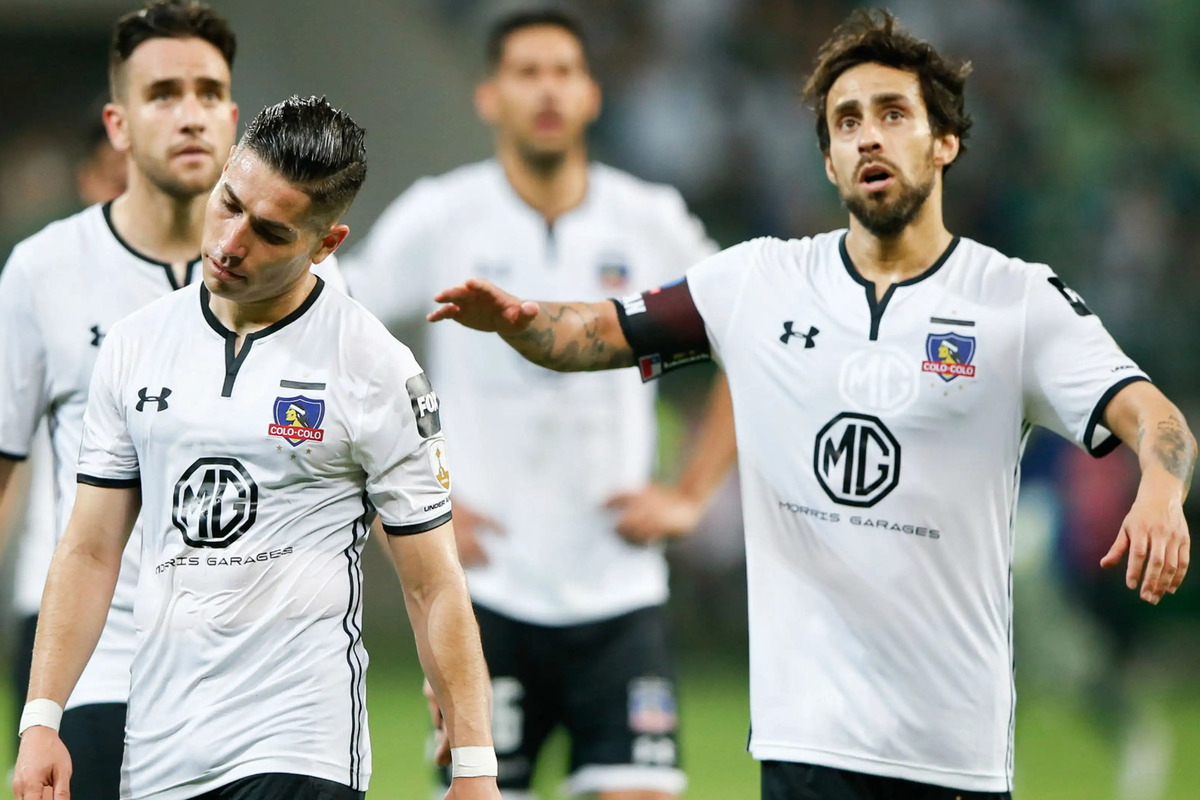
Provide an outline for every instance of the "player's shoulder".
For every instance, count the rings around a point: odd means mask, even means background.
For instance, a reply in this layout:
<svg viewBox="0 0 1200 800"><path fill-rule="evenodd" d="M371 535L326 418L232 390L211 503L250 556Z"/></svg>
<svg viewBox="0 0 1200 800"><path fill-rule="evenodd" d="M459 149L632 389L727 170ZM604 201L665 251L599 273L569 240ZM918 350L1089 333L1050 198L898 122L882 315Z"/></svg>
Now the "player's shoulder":
<svg viewBox="0 0 1200 800"><path fill-rule="evenodd" d="M114 340L128 339L148 344L158 341L164 329L177 327L180 320L187 319L189 314L202 315L200 291L203 284L201 280L196 282L157 298L114 323L109 332L105 334L106 340L110 338Z"/></svg>
<svg viewBox="0 0 1200 800"><path fill-rule="evenodd" d="M496 160L492 159L485 160L462 165L444 173L420 178L413 183L408 193L418 195L426 199L439 199L447 201L465 197L472 197L496 185L504 179L502 168Z"/></svg>
<svg viewBox="0 0 1200 800"><path fill-rule="evenodd" d="M730 268L756 269L766 271L801 271L805 272L827 267L838 262L841 236L842 232L834 231L809 237L786 239L770 236L752 238L721 251L708 261L715 263L723 263Z"/></svg>
<svg viewBox="0 0 1200 800"><path fill-rule="evenodd" d="M417 362L410 348L390 333L384 324L359 301L345 293L334 290L327 284L322 287L321 304L316 311L325 317L322 323L336 328L338 341L353 342L354 346L346 350L346 366L353 371L360 372L362 377L369 378L372 370L384 360L397 364L415 366Z"/></svg>
<svg viewBox="0 0 1200 800"><path fill-rule="evenodd" d="M1027 261L1023 259L1007 255L994 248L966 237L958 237L953 255L959 265L958 269L948 271L948 278L967 292L997 299L1002 295L1023 296L1031 285L1054 278L1055 274L1047 264Z"/></svg>
<svg viewBox="0 0 1200 800"><path fill-rule="evenodd" d="M15 245L5 269L20 273L29 281L63 281L63 270L81 262L77 255L107 227L104 217L103 205L93 205L69 216L54 221Z"/></svg>
<svg viewBox="0 0 1200 800"><path fill-rule="evenodd" d="M590 162L589 175L593 188L604 200L603 207L622 211L631 216L644 217L657 222L665 216L668 220L671 214L684 215L688 213L686 203L678 189L671 185L647 180L601 162Z"/></svg>

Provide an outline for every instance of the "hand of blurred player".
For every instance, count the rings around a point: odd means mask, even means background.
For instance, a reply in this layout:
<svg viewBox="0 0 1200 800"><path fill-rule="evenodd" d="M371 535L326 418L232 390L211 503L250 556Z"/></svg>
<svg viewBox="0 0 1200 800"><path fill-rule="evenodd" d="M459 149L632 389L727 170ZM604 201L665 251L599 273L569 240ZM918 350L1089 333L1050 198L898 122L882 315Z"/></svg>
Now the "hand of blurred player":
<svg viewBox="0 0 1200 800"><path fill-rule="evenodd" d="M626 540L635 544L649 544L664 538L673 538L685 535L693 531L705 513L704 504L676 489L651 483L637 492L617 493L606 503L607 507L618 512L617 531Z"/></svg>
<svg viewBox="0 0 1200 800"><path fill-rule="evenodd" d="M1128 552L1126 583L1129 589L1137 589L1140 576L1142 580L1140 598L1156 605L1165 593L1174 593L1185 577L1190 559L1190 537L1179 494L1159 484L1143 480L1134 503L1109 551L1100 561L1103 567L1115 567Z"/></svg>
<svg viewBox="0 0 1200 800"><path fill-rule="evenodd" d="M465 283L442 291L433 298L443 305L428 315L427 319L431 322L450 319L470 328L486 332L495 332L503 336L513 335L524 331L538 314L539 308L536 302L521 300L483 279L468 279Z"/></svg>
<svg viewBox="0 0 1200 800"><path fill-rule="evenodd" d="M70 795L70 779L72 772L72 763L68 752L55 730L42 726L35 726L26 730L22 736L17 760L13 774L13 792L15 800L67 800Z"/></svg>
<svg viewBox="0 0 1200 800"><path fill-rule="evenodd" d="M456 543L460 562L465 566L473 566L486 563L488 559L485 550L481 544L481 536L486 530L502 536L504 532L502 526L492 518L477 512L455 500L452 504L454 517L453 522Z"/></svg>
<svg viewBox="0 0 1200 800"><path fill-rule="evenodd" d="M423 693L426 699L435 736L433 758L435 764L440 767L445 767L451 765L451 758L449 740L445 728L444 720L431 685L427 679L423 681Z"/></svg>
<svg viewBox="0 0 1200 800"><path fill-rule="evenodd" d="M500 800L501 796L495 777L476 777L474 778L458 778L453 780L450 788L445 796L445 800Z"/></svg>

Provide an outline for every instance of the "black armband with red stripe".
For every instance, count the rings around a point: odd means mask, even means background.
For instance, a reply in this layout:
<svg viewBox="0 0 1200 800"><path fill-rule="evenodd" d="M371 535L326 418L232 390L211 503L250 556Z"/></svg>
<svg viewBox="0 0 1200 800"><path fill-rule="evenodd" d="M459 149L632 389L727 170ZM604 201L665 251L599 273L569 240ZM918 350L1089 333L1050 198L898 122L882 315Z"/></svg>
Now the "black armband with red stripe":
<svg viewBox="0 0 1200 800"><path fill-rule="evenodd" d="M694 302L686 278L670 284L618 300L614 299L621 329L634 354L643 382L651 380L666 372L694 363L711 360L711 350L704 322Z"/></svg>

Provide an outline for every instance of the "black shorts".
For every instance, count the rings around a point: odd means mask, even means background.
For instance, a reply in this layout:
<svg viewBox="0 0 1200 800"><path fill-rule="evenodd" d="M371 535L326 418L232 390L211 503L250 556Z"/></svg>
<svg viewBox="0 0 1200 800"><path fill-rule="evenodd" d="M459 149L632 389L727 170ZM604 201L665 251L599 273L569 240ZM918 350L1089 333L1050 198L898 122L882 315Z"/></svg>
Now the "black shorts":
<svg viewBox="0 0 1200 800"><path fill-rule="evenodd" d="M557 627L536 625L518 621L477 605L476 610L484 652L493 682L493 735L499 763L499 785L502 790L521 791L529 789L539 751L552 731L561 723L570 737L569 791L574 795L623 790L653 790L679 794L686 783L678 767L677 712L674 673L668 653L665 614L661 607L646 608L594 623ZM448 781L448 771L442 770L442 781Z"/></svg>
<svg viewBox="0 0 1200 800"><path fill-rule="evenodd" d="M364 800L365 792L353 790L344 784L314 777L283 773L268 773L244 778L197 796L193 800Z"/></svg>
<svg viewBox="0 0 1200 800"><path fill-rule="evenodd" d="M126 713L126 704L111 703L84 705L69 709L64 713L59 734L72 759L71 794L72 800L118 800L119 795L124 744Z"/></svg>
<svg viewBox="0 0 1200 800"><path fill-rule="evenodd" d="M1011 792L972 792L893 778L871 775L828 767L793 762L763 761L761 769L762 800L1011 800Z"/></svg>

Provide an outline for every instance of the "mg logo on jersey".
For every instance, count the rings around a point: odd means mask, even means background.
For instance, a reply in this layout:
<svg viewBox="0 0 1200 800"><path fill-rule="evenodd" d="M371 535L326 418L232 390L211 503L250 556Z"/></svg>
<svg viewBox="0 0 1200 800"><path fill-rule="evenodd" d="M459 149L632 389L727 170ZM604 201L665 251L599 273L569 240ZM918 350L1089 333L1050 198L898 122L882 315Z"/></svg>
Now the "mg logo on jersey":
<svg viewBox="0 0 1200 800"><path fill-rule="evenodd" d="M814 453L814 471L822 488L833 501L839 504L860 507L871 507L897 487L900 473L901 455L899 443L880 419L873 416L843 411L818 432Z"/></svg>
<svg viewBox="0 0 1200 800"><path fill-rule="evenodd" d="M926 352L927 360L923 362L922 372L938 374L943 380L948 382L958 377L974 378L976 367L971 363L976 349L975 338L954 333L945 334L929 334L926 343Z"/></svg>
<svg viewBox="0 0 1200 800"><path fill-rule="evenodd" d="M231 458L210 457L197 459L177 481L174 492L172 522L181 532L186 543L197 548L224 548L236 541L254 524L257 511L258 487L248 472L238 460Z"/></svg>
<svg viewBox="0 0 1200 800"><path fill-rule="evenodd" d="M283 438L294 447L303 442L319 442L323 440L324 431L320 428L325 412L325 401L312 399L299 396L276 398L274 405L274 423L270 424L268 430L269 435Z"/></svg>

